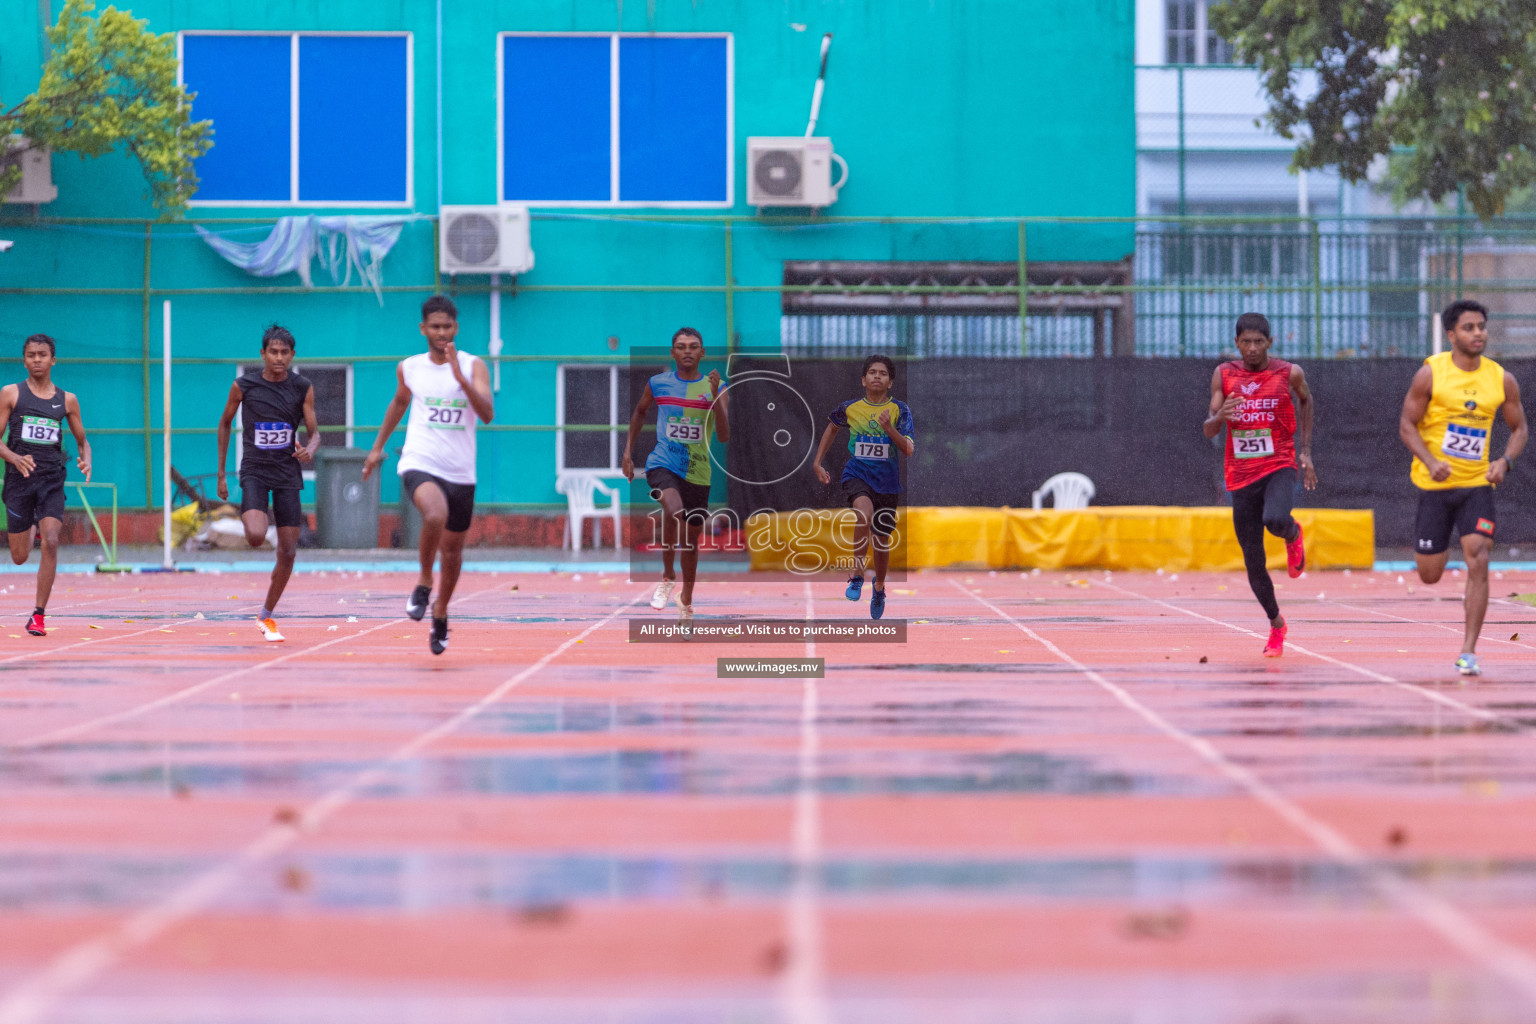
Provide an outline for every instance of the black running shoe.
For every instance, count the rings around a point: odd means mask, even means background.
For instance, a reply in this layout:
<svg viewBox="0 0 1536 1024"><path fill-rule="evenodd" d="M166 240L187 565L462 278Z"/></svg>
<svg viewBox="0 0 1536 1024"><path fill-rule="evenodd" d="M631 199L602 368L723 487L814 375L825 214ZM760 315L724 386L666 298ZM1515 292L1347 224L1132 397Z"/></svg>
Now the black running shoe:
<svg viewBox="0 0 1536 1024"><path fill-rule="evenodd" d="M442 619L433 618L429 645L431 652L435 655L442 655L448 647L448 622L446 618Z"/></svg>
<svg viewBox="0 0 1536 1024"><path fill-rule="evenodd" d="M421 621L425 615L429 604L431 590L430 586L416 586L406 604L406 613L412 620Z"/></svg>

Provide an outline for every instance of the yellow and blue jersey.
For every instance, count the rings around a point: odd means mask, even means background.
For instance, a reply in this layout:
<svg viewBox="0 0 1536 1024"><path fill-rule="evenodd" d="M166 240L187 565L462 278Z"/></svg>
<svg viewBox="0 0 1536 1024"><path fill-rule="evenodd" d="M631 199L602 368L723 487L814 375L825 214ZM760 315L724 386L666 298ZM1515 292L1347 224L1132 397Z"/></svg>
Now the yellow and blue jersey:
<svg viewBox="0 0 1536 1024"><path fill-rule="evenodd" d="M896 432L910 441L913 437L914 426L911 411L905 403L889 398L884 403L872 404L862 397L843 403L828 416L831 423L849 430L848 450L850 455L843 469L842 480L858 479L864 482L877 494L896 494L902 491L899 469L897 448L879 420L881 414L890 409Z"/></svg>
<svg viewBox="0 0 1536 1024"><path fill-rule="evenodd" d="M1432 368L1432 391L1425 413L1418 424L1418 432L1432 455L1450 465L1451 473L1445 481L1434 481L1424 463L1415 457L1411 466L1411 481L1422 490L1441 490L1469 487L1491 486L1486 476L1490 460L1489 445L1493 423L1505 401L1504 369L1490 358L1482 357L1476 370L1466 372L1455 365L1452 352L1447 351L1426 358L1424 362Z"/></svg>
<svg viewBox="0 0 1536 1024"><path fill-rule="evenodd" d="M647 382L658 409L657 442L646 461L645 470L667 469L688 483L706 485L711 482L711 461L709 453L709 434L713 427L712 407L714 402L711 385L706 375L691 379L680 378L674 369L653 375ZM726 389L722 378L721 391Z"/></svg>

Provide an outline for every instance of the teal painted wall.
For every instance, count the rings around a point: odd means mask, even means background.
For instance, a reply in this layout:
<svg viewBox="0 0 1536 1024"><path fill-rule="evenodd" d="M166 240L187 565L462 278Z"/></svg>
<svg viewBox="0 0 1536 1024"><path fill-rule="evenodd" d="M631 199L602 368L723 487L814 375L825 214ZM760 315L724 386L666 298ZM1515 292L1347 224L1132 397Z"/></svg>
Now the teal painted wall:
<svg viewBox="0 0 1536 1024"><path fill-rule="evenodd" d="M745 138L804 132L821 33L835 33L818 134L829 136L851 167L851 180L831 214L877 217L1131 216L1134 212L1133 6L1131 0L864 0L631 0L444 0L443 201L450 204L492 203L496 196L496 33L500 31L733 32L736 208L682 213L753 215L745 203ZM256 355L261 324L274 319L292 327L304 358L405 355L420 349L416 310L426 292L304 293L294 277L256 280L222 261L183 225L155 226L151 280L158 290L280 285L282 295L172 295L176 358ZM143 348L143 227L65 224L0 227L18 245L0 258L0 288L64 289L49 295L0 294L0 354L18 349L25 335L41 329L61 340L61 357L140 358ZM623 220L603 210L540 210L532 231L538 266L519 285L721 285L725 274L725 228L717 222L660 223ZM404 30L414 34L414 211L435 213L434 5L426 0L273 0L257 5L229 0L145 0L132 8L156 30ZM609 336L620 338L620 351L662 345L679 324L699 326L714 353L726 349L723 293L521 292L502 301L506 353L607 356ZM778 284L784 259L1015 259L1018 234L1012 223L735 225L734 282L744 287ZM118 482L129 506L147 502L142 435L100 433L141 428L146 403L142 365L61 365L58 378L82 396L101 477ZM556 506L552 432L493 432L482 435L480 497L489 504ZM53 159L60 200L41 209L45 218L150 216L137 168L122 155L86 162L62 153ZM0 4L0 100L9 106L33 88L41 55L36 4ZM1128 225L1031 225L1030 259L1120 259L1134 248ZM506 364L497 408L500 423L551 424L555 418L554 362ZM173 424L178 428L214 426L233 372L231 366L175 366ZM433 278L433 224L410 223L383 267L386 286L430 285ZM733 321L741 346L778 347L778 294L736 292ZM392 390L389 362L358 363L354 380L355 421L376 424ZM462 347L483 355L488 333L488 296L461 294ZM209 472L216 459L212 435L178 434L172 459L183 472ZM197 207L189 220L234 216L263 220L299 211ZM159 366L149 372L151 422L159 428ZM150 310L150 348L159 355L161 295ZM69 293L86 287L125 289L118 296ZM238 230L243 241L263 236L261 226ZM394 500L394 478L386 475L384 498Z"/></svg>

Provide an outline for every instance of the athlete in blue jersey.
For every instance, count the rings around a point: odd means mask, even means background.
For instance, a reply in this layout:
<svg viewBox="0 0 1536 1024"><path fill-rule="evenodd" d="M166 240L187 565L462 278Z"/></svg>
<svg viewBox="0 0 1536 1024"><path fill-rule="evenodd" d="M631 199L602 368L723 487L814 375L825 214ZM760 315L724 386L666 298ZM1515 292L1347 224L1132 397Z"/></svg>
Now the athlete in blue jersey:
<svg viewBox="0 0 1536 1024"><path fill-rule="evenodd" d="M673 335L671 353L676 367L650 377L632 414L621 465L627 480L634 478L633 445L653 404L658 409L657 442L644 464L651 496L661 504L664 578L658 585L650 603L653 609L664 609L676 586L674 551L681 547L683 582L676 596L680 624L691 624L693 592L698 560L697 542L708 515L711 463L708 440L711 427L722 444L729 441L727 402L718 370L702 376L698 370L706 351L700 334L694 328L682 327Z"/></svg>
<svg viewBox="0 0 1536 1024"><path fill-rule="evenodd" d="M862 368L863 397L845 402L831 412L814 460L814 474L824 486L832 480L822 463L840 429L849 430L848 457L841 479L843 491L857 518L854 537L854 570L845 592L847 599L857 601L862 591L866 559L873 535L874 576L870 605L871 618L880 619L885 609L885 580L889 564L890 537L894 530L901 487L898 454L910 457L914 449L912 413L906 404L889 397L895 374L895 362L888 356L876 354L866 358Z"/></svg>

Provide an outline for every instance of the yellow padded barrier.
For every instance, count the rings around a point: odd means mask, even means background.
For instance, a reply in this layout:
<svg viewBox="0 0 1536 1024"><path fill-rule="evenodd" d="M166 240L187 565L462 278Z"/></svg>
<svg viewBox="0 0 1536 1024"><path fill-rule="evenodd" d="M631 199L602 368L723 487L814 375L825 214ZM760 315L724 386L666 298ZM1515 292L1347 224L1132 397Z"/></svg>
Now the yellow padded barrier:
<svg viewBox="0 0 1536 1024"><path fill-rule="evenodd" d="M1216 571L1241 570L1243 560L1232 529L1230 507L1120 506L1068 511L967 507L912 507L899 514L892 558L892 568L974 567L1064 569L1095 567L1116 570ZM853 512L842 509L760 514L746 522L746 535L753 569L812 572L850 566ZM1294 514L1304 529L1309 568L1370 568L1375 559L1374 518L1371 510L1297 509ZM1270 569L1285 568L1284 544L1277 538L1265 535Z"/></svg>

